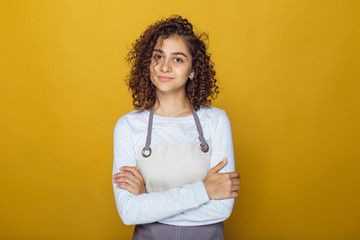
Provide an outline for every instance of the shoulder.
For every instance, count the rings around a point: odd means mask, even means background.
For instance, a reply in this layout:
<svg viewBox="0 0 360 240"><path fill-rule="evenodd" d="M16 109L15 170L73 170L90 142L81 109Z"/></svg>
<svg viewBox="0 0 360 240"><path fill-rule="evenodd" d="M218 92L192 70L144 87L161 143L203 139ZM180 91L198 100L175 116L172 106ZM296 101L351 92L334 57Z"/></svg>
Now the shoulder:
<svg viewBox="0 0 360 240"><path fill-rule="evenodd" d="M212 138L215 139L218 134L227 134L231 133L231 126L230 121L225 111L225 110L218 108L210 106L209 107L205 107L201 109L203 110L202 118L208 125L210 127L210 131L212 135Z"/></svg>
<svg viewBox="0 0 360 240"><path fill-rule="evenodd" d="M225 111L225 110L216 107L210 106L203 106L205 107L201 107L201 111L204 113L202 114L203 118L209 119L211 122L215 123L228 122L229 120L229 119Z"/></svg>
<svg viewBox="0 0 360 240"><path fill-rule="evenodd" d="M147 112L146 110L135 110L121 116L117 121L115 125L115 131L126 130L130 131L134 125L139 125L144 123L144 120L146 120Z"/></svg>

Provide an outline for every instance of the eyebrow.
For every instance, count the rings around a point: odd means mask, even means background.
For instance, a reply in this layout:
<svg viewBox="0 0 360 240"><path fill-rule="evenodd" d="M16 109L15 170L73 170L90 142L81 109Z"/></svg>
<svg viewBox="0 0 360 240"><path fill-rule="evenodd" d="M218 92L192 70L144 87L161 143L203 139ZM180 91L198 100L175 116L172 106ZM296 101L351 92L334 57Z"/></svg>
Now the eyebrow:
<svg viewBox="0 0 360 240"><path fill-rule="evenodd" d="M170 54L173 55L181 55L187 58L188 58L187 55L183 54L185 53L179 52L174 52ZM158 49L154 49L154 52L164 53L162 50Z"/></svg>

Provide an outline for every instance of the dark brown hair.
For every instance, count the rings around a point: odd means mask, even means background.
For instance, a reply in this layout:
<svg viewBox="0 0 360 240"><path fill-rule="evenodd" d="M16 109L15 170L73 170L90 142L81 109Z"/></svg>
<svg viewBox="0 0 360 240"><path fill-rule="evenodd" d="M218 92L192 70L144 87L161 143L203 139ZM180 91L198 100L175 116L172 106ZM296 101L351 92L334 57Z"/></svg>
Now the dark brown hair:
<svg viewBox="0 0 360 240"><path fill-rule="evenodd" d="M211 105L211 100L215 99L219 92L215 75L214 64L210 59L210 54L206 53L207 48L204 41L208 39L207 33L195 34L192 25L187 19L174 15L168 18L160 20L148 27L136 42L132 44L132 47L126 58L131 67L131 71L126 80L129 89L132 93L134 109L149 109L155 104L156 98L156 94L155 87L150 79L150 64L154 48L158 40L166 39L175 36L183 39L192 57L192 68L194 71L194 77L186 82L185 90L187 98L192 106L197 110L202 106Z"/></svg>

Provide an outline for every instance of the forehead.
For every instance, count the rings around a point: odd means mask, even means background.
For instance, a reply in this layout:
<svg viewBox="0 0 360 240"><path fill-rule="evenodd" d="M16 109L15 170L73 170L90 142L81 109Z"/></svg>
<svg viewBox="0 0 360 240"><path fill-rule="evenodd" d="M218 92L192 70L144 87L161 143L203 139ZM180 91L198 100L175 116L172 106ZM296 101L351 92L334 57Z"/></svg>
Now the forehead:
<svg viewBox="0 0 360 240"><path fill-rule="evenodd" d="M181 52L186 53L189 55L190 55L189 51L186 45L184 40L180 37L174 36L175 37L163 38L159 38L154 48L155 49L159 49L165 52Z"/></svg>

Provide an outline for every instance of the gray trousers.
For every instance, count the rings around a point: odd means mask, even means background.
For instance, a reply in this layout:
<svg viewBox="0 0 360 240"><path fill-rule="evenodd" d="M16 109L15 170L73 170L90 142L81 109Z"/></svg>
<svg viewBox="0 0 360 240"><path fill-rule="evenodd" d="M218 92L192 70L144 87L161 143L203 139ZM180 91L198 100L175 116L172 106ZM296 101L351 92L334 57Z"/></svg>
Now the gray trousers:
<svg viewBox="0 0 360 240"><path fill-rule="evenodd" d="M193 240L224 240L223 222L218 223L200 226L176 226L159 223L155 223L139 225L136 225L134 231L133 240Z"/></svg>

